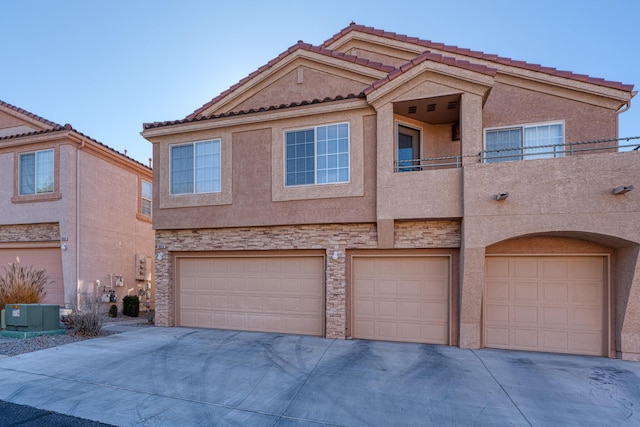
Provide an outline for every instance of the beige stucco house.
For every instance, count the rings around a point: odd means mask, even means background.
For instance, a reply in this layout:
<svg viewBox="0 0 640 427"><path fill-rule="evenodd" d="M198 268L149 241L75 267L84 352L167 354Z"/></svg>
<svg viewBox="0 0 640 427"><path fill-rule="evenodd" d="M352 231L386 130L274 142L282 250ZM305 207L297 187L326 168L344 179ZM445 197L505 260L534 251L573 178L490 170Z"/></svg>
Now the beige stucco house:
<svg viewBox="0 0 640 427"><path fill-rule="evenodd" d="M142 302L147 303L147 281L151 281L154 250L154 232L151 226L152 169L75 130L69 124L62 126L0 100L0 265L5 266L19 257L21 264L45 269L50 281L45 302L67 307L76 307L80 295L82 305L96 297L105 311L113 304L109 297L113 293L121 310L124 295L139 295ZM147 265L147 271L141 271L140 259Z"/></svg>
<svg viewBox="0 0 640 427"><path fill-rule="evenodd" d="M153 143L157 305L157 324L305 334L337 338L354 338L443 344L468 348L493 347L640 359L640 194L631 187L640 185L640 152L618 148L618 115L630 106L632 86L352 24L319 46L297 43L182 120L144 124L143 136Z"/></svg>

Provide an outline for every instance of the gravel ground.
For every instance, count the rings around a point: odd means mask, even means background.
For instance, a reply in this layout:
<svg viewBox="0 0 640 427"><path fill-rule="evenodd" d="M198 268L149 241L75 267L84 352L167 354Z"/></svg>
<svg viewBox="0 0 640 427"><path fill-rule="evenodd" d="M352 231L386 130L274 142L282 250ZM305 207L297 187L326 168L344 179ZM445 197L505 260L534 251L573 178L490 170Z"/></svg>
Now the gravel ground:
<svg viewBox="0 0 640 427"><path fill-rule="evenodd" d="M31 352L94 338L73 335L69 329L65 335L45 335L22 339L18 338L0 337L0 357L5 356L13 356ZM121 322L123 324L136 322L137 326L147 326L139 321L145 319L144 313L140 313L140 317L136 318L132 317L124 316L120 314L115 318L106 317L103 321L105 325L114 322ZM107 336L118 332L107 331L103 330L101 336Z"/></svg>

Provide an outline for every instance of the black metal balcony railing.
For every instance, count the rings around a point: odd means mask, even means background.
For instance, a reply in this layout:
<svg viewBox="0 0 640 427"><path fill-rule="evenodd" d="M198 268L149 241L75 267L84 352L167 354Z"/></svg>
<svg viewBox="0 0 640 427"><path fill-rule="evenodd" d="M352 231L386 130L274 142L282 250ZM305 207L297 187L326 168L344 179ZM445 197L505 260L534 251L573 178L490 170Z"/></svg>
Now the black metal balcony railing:
<svg viewBox="0 0 640 427"><path fill-rule="evenodd" d="M544 145L533 147L507 148L494 150L484 150L479 153L480 160L478 161L485 163L546 158L564 157L593 152L605 152L634 151L639 149L640 145L629 142L640 139L640 137L627 137L629 138L611 139L606 139L577 142L569 142L564 144L550 145Z"/></svg>
<svg viewBox="0 0 640 427"><path fill-rule="evenodd" d="M404 172L458 168L462 167L462 157L470 157L477 158L480 163L488 163L546 158L556 158L596 152L623 152L640 150L637 140L640 140L640 136L615 139L607 139L577 142L569 142L564 144L539 146L533 147L509 148L494 150L483 150L478 155L458 156L447 156L407 160L395 161L393 169L397 172Z"/></svg>

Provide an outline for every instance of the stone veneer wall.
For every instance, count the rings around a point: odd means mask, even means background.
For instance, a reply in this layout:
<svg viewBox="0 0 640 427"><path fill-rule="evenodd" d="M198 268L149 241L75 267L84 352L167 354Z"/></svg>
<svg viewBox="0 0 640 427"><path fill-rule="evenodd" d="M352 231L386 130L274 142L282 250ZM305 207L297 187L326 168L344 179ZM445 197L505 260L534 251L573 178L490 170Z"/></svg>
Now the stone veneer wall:
<svg viewBox="0 0 640 427"><path fill-rule="evenodd" d="M17 242L39 242L60 240L59 223L46 223L44 224L5 225L0 226L0 243Z"/></svg>
<svg viewBox="0 0 640 427"><path fill-rule="evenodd" d="M345 338L346 320L346 249L378 249L376 224L324 224L315 225L236 228L184 230L156 230L156 254L162 254L162 259L155 262L156 324L160 326L174 326L174 258L170 255L174 252L203 251L276 250L298 250L321 249L326 251L325 294L326 307L325 330L326 338ZM408 221L395 224L395 240L397 248L456 248L460 246L460 221ZM338 252L338 259L334 261L332 257L334 250Z"/></svg>

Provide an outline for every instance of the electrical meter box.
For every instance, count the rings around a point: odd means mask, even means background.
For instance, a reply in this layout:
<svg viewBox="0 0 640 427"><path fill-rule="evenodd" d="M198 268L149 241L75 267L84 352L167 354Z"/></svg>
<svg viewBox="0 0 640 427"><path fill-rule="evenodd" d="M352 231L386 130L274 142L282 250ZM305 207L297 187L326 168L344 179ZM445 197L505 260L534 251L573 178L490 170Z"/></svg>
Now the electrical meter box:
<svg viewBox="0 0 640 427"><path fill-rule="evenodd" d="M59 329L59 306L48 304L5 304L5 313L6 329L9 331L22 331L26 332L37 331L49 331Z"/></svg>

